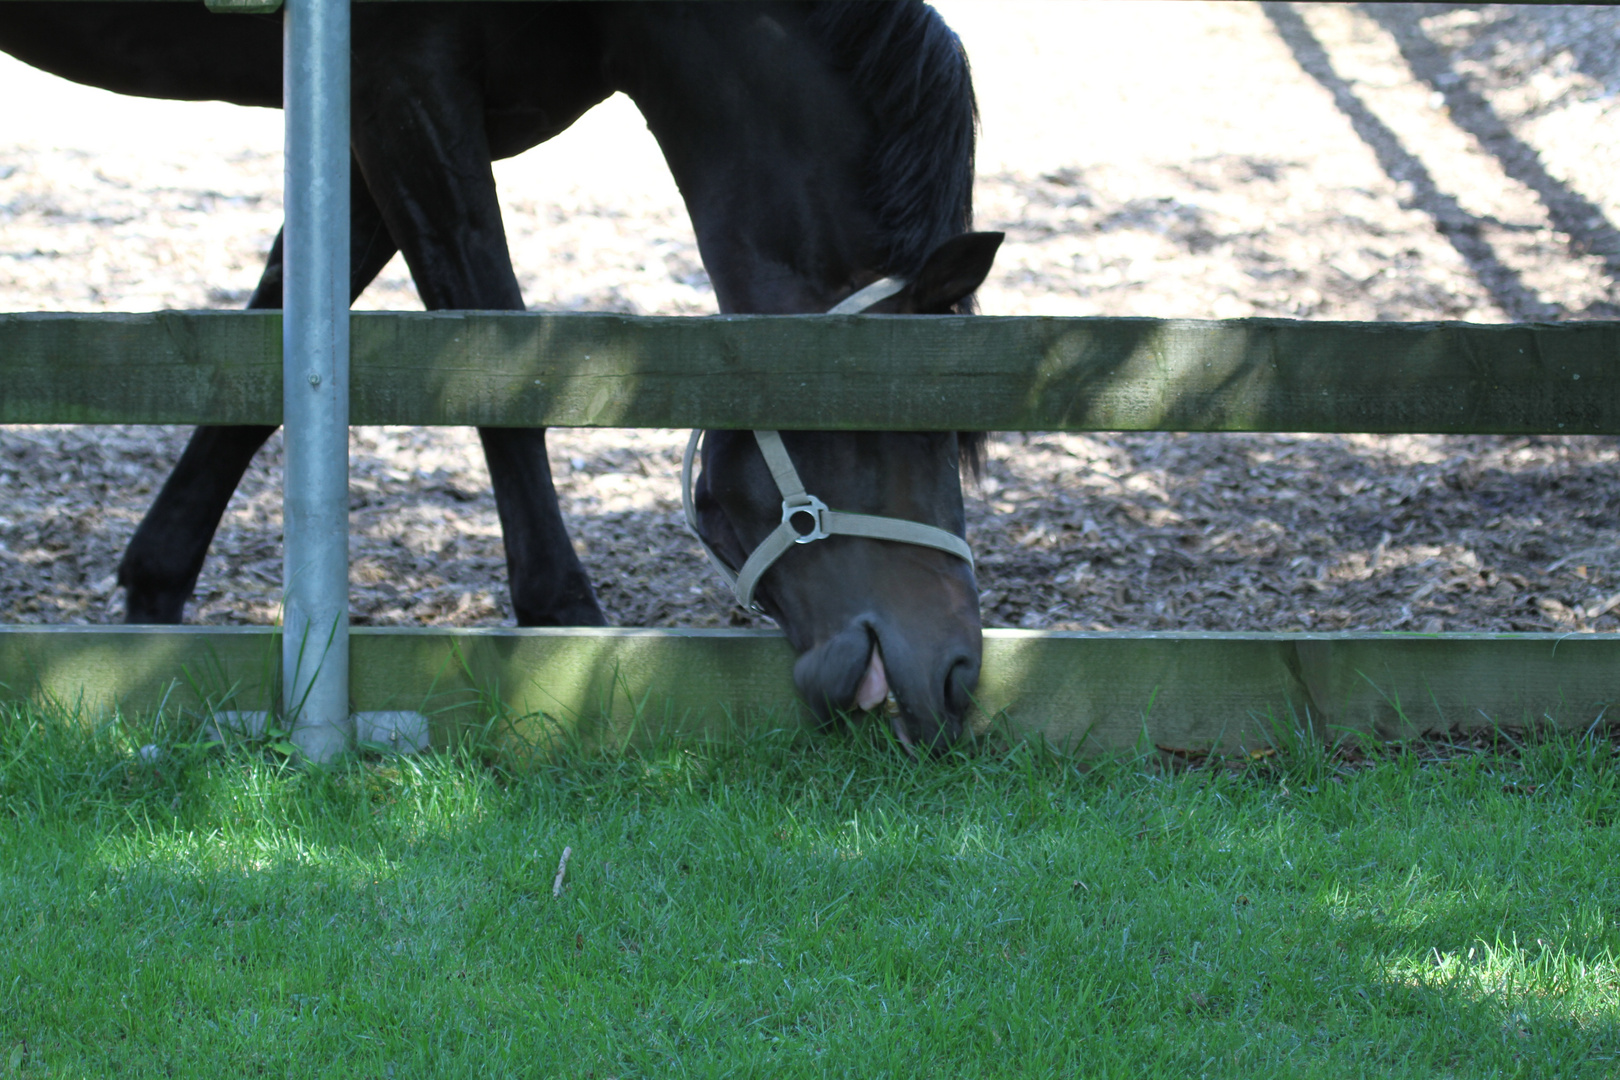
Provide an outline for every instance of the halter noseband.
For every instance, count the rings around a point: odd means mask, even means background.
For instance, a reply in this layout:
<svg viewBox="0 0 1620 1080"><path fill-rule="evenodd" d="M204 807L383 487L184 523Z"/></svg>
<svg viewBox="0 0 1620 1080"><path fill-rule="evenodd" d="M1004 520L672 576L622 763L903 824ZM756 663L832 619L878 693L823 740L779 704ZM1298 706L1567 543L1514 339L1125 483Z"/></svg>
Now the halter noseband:
<svg viewBox="0 0 1620 1080"><path fill-rule="evenodd" d="M963 539L944 529L904 519L833 511L820 499L807 493L777 430L757 430L753 433L782 497L782 521L747 558L740 570L733 573L699 532L693 492L693 464L703 430L693 430L682 459L682 498L687 523L718 572L729 583L740 606L759 614L764 611L753 599L754 589L765 572L795 544L808 544L833 535L857 536L924 546L955 555L973 566L972 550ZM884 278L856 292L829 310L828 314L856 314L904 289L905 280Z"/></svg>

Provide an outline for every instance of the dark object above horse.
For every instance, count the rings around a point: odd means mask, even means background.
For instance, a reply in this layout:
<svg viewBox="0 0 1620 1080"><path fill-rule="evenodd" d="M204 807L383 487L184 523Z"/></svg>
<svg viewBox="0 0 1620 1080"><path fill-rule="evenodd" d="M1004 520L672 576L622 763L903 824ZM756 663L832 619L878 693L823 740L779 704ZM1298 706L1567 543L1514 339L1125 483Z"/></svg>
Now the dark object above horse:
<svg viewBox="0 0 1620 1080"><path fill-rule="evenodd" d="M890 314L963 312L988 270L1000 236L970 233L975 110L967 64L957 39L925 4L901 3L363 3L353 7L351 295L357 295L399 250L428 309L522 309L505 239L490 163L546 141L616 90L629 95L647 120L685 199L721 312L824 312L884 276L910 283L868 310ZM796 683L818 713L887 701L901 740L932 745L957 736L978 674L982 642L976 589L970 564L940 549L842 534L786 552L760 579L755 595L800 653ZM32 65L76 81L134 95L281 106L281 17L211 14L201 3L0 3L0 48ZM179 622L228 499L272 427L200 427L130 542L119 570L130 622ZM807 487L835 510L911 520L962 536L965 527L957 462L977 448L957 433L790 433L782 440ZM600 625L605 619L568 538L552 484L543 428L479 429L503 526L513 607L520 625ZM782 519L782 499L755 441L735 432L710 432L697 497L699 525L710 547L735 568ZM281 242L278 237L249 307L281 306Z"/></svg>

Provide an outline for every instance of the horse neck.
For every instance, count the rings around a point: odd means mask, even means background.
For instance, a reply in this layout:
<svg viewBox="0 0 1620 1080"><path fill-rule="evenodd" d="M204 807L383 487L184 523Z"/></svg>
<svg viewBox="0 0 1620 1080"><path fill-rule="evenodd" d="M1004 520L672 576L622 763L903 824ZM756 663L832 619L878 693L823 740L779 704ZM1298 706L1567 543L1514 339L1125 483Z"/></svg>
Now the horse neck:
<svg viewBox="0 0 1620 1080"><path fill-rule="evenodd" d="M645 5L615 22L607 32L610 75L641 109L685 198L702 255L723 313L822 312L846 295L883 275L881 236L866 191L874 127L845 74L833 68L799 8L731 4Z"/></svg>

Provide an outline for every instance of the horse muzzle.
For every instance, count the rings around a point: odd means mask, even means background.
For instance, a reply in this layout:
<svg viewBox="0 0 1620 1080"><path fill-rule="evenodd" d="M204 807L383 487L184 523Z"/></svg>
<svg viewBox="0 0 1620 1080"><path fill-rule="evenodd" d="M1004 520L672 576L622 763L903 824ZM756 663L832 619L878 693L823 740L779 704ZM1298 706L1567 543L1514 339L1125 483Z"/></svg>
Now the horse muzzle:
<svg viewBox="0 0 1620 1080"><path fill-rule="evenodd" d="M837 712L863 712L880 716L909 754L925 750L938 754L960 738L979 672L983 647L975 619L970 634L964 626L953 632L936 624L935 628L904 627L879 615L863 615L801 655L794 668L795 685L823 723L829 723Z"/></svg>

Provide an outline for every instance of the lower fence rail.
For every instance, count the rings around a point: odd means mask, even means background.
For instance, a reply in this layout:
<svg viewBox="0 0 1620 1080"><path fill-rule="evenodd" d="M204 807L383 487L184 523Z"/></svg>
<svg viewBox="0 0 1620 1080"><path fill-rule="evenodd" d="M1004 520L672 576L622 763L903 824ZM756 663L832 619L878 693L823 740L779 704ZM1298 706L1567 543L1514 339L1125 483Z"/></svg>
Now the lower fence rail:
<svg viewBox="0 0 1620 1080"><path fill-rule="evenodd" d="M995 729L1083 752L1106 753L1145 747L1231 752L1271 745L1301 730L1328 742L1351 732L1382 739L1485 728L1551 727L1581 731L1602 722L1620 687L1620 634L1401 634L1089 633L989 630L973 722L979 732ZM814 722L791 684L791 648L774 632L734 630L354 628L351 639L350 690L361 741L442 747L477 738L492 746L629 745L660 738L702 739ZM276 698L279 633L272 627L7 627L0 628L0 699L51 703L87 719L168 711L251 733L262 728Z"/></svg>

